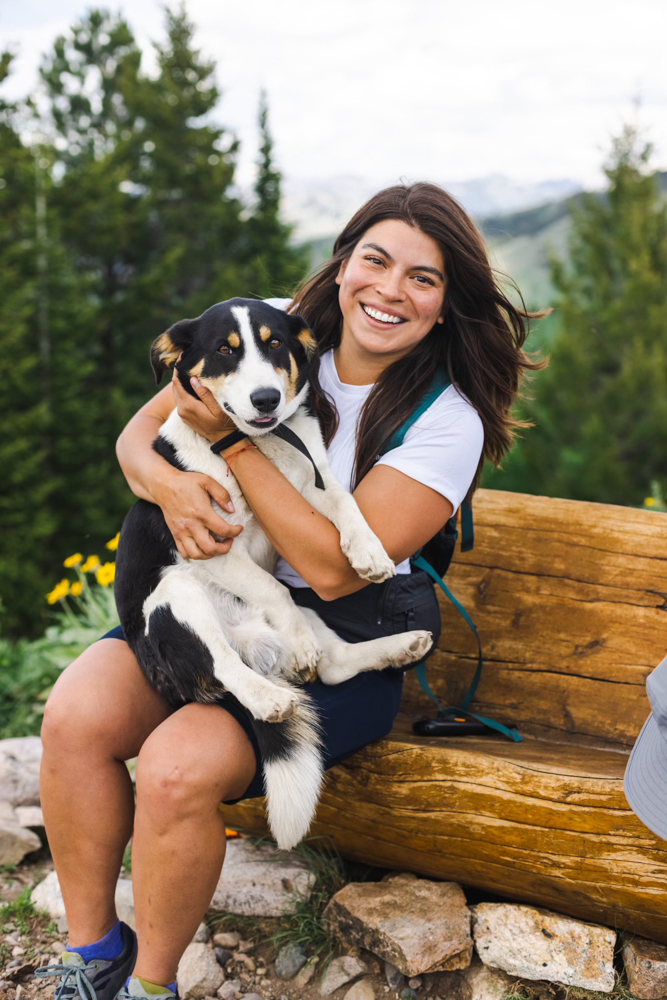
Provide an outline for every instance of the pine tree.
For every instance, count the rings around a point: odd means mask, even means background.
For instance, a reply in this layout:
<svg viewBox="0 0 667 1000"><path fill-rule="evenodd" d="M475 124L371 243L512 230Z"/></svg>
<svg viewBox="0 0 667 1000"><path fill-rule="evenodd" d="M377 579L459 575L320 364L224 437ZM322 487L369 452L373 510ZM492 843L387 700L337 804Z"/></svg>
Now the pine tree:
<svg viewBox="0 0 667 1000"><path fill-rule="evenodd" d="M554 262L553 279L558 295L555 306L560 316L560 332L553 345L550 367L536 376L532 389L534 399L523 405L524 413L535 422L508 462L506 473L491 479L493 486L579 499L624 504L640 504L654 481L664 490L667 486L667 205L659 196L655 175L650 168L650 147L628 126L615 142L605 171L609 186L604 196L587 195L573 213L569 263Z"/></svg>
<svg viewBox="0 0 667 1000"><path fill-rule="evenodd" d="M267 296L289 296L297 283L308 269L309 255L307 248L292 246L291 241L293 227L282 221L280 212L281 202L281 175L274 164L273 149L274 145L268 122L268 106L266 94L263 90L260 97L258 121L260 136L259 160L254 188L255 204L248 225L248 233L250 256L256 279L255 294Z"/></svg>

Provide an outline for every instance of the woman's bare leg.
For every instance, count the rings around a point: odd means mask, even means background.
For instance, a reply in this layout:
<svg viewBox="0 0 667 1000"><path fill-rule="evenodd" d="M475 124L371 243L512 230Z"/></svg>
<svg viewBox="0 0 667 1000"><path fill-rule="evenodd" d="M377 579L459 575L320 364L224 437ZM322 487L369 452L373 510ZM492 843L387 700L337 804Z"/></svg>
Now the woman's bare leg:
<svg viewBox="0 0 667 1000"><path fill-rule="evenodd" d="M50 848L55 862L67 914L70 944L87 945L103 937L117 920L113 896L125 849L132 832L134 804L131 781L124 761L137 755L147 736L169 716L170 707L148 684L126 642L106 638L95 643L61 674L47 703L42 731L44 750L41 773L41 799Z"/></svg>
<svg viewBox="0 0 667 1000"><path fill-rule="evenodd" d="M218 804L242 796L256 772L256 759L251 743L240 724L228 713L216 705L189 704L175 712L147 738L140 753L137 768L137 803L133 843L133 880L139 951L134 974L156 984L169 984L175 979L178 962L205 914L217 884L225 853L224 821Z"/></svg>

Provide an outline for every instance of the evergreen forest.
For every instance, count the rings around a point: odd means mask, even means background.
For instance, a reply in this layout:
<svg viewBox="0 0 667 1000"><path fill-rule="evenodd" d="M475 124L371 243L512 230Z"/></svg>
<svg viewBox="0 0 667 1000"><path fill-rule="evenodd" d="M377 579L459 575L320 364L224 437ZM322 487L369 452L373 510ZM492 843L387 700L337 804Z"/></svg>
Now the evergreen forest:
<svg viewBox="0 0 667 1000"><path fill-rule="evenodd" d="M45 600L69 553L98 551L115 535L133 498L118 468L113 445L126 421L155 391L147 355L151 341L177 318L197 315L214 302L233 296L288 295L310 266L310 248L297 246L280 214L281 176L275 164L266 95L259 99L257 174L253 193L244 199L234 181L239 142L212 114L221 101L214 66L193 44L194 29L183 8L166 10L164 40L156 44L157 69L149 75L129 25L121 17L93 8L54 44L43 60L36 94L19 101L2 100L2 82L12 73L12 54L0 54L0 348L4 385L0 400L0 657L20 657L12 640L37 640L30 655L47 655L41 636L54 613ZM550 261L551 302L528 302L532 306L553 306L550 319L536 322L527 346L549 355L549 365L530 379L516 411L529 424L500 470L486 470L485 486L592 501L661 508L667 485L667 204L646 143L629 126L613 142L606 167L606 190L568 199L569 241L566 257ZM55 665L34 667L33 692L44 691L83 638L77 634ZM114 613L108 602L92 607L89 640ZM87 595L87 576L80 574L68 593ZM29 682L15 678L7 706ZM1 711L0 730L13 713ZM108 588L109 574L97 582Z"/></svg>
<svg viewBox="0 0 667 1000"><path fill-rule="evenodd" d="M134 411L156 391L148 359L150 342L178 318L197 315L213 303L234 296L263 297L288 293L309 267L309 253L292 245L291 230L279 218L281 177L274 164L266 98L262 96L258 110L258 167L253 195L245 204L235 187L236 138L210 120L220 97L214 66L193 46L193 25L182 8L166 11L165 40L156 46L157 72L148 76L131 29L121 17L93 9L56 42L41 64L39 96L19 102L2 101L1 83L12 71L12 55L6 52L0 59L0 350L3 360L0 510L0 633L5 636L41 635L50 611L43 598L62 569L63 556L79 548L95 549L116 532L133 499L118 468L114 448L117 435Z"/></svg>

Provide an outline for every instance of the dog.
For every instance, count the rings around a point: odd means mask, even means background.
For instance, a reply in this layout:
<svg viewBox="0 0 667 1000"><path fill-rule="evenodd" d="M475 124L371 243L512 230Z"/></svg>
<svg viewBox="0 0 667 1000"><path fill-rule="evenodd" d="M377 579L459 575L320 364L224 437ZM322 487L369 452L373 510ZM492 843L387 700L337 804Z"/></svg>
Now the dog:
<svg viewBox="0 0 667 1000"><path fill-rule="evenodd" d="M231 469L174 410L162 427L153 448L179 470L203 472L228 488L236 513L223 517L245 528L227 553L204 561L191 561L181 558L160 508L141 499L130 509L121 530L116 563L115 598L126 638L150 684L174 707L193 701L208 703L236 699L250 717L262 754L269 825L280 848L291 848L307 833L318 801L323 772L318 717L301 683L317 674L325 684L338 684L362 671L398 667L422 659L431 646L431 632L413 631L353 644L344 643L312 610L298 608L286 587L271 574L278 556L245 500ZM339 531L341 549L362 579L380 582L395 574L395 566L365 521L355 501L331 473L318 421L308 404L308 371L317 344L303 319L256 300L234 299L212 306L198 318L179 321L154 341L150 356L158 385L166 369L174 366L183 388L195 396L189 378L196 376L240 430Z"/></svg>

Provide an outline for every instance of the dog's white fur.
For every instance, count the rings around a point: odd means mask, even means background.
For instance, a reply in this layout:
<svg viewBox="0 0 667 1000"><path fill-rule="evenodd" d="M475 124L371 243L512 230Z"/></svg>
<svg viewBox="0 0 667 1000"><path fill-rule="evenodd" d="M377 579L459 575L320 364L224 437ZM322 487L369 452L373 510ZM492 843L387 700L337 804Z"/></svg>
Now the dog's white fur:
<svg viewBox="0 0 667 1000"><path fill-rule="evenodd" d="M342 641L314 612L294 605L288 589L272 575L277 555L252 512L228 464L211 452L208 442L185 424L175 409L159 432L172 445L185 469L205 473L228 490L236 512L231 515L216 508L228 522L245 527L227 554L202 561L178 560L163 571L160 583L143 604L147 634L152 612L166 604L179 622L195 632L212 653L216 678L259 720L274 722L291 718L299 733L299 743L290 757L264 765L270 825L280 847L291 847L306 834L317 803L322 776L316 717L303 692L289 683L318 674L325 684L337 684L365 671L405 665L423 657L431 646L430 632L413 631L353 644ZM238 371L209 385L220 405L233 408L235 422L302 495L339 530L342 550L360 577L378 582L395 574L395 567L376 535L370 530L355 501L331 473L318 422L302 407L308 387L290 400L288 378L261 356L257 348L247 308L235 306L234 311L244 346L244 358ZM280 423L285 423L304 441L324 481L325 490L316 489L311 462L291 445L249 423L258 417L249 396L258 386L278 388L282 397L276 412Z"/></svg>

